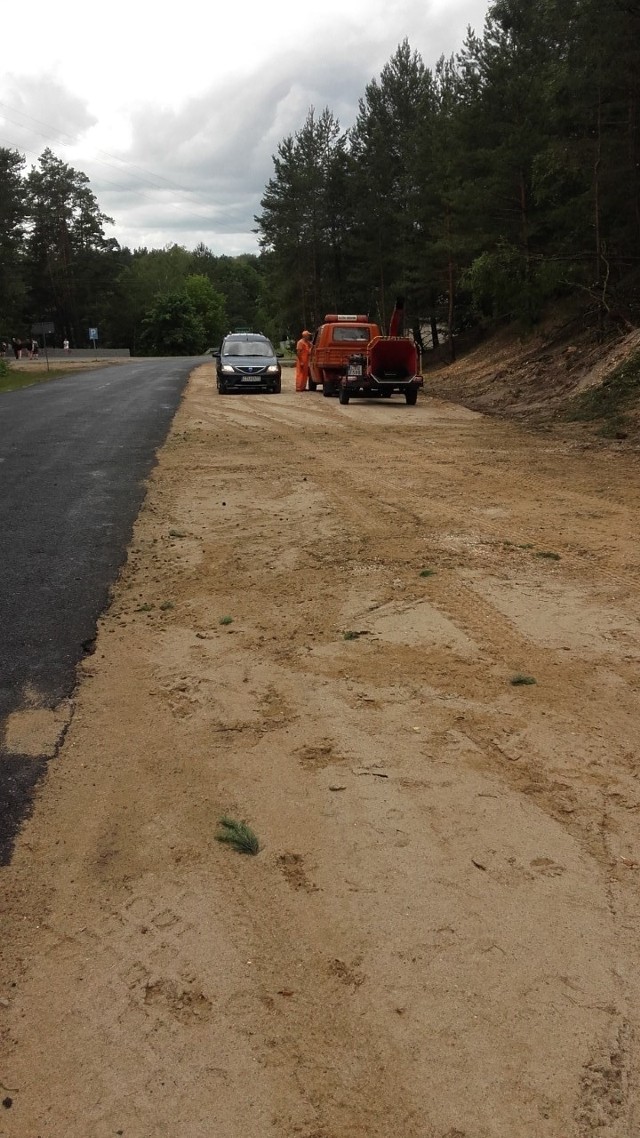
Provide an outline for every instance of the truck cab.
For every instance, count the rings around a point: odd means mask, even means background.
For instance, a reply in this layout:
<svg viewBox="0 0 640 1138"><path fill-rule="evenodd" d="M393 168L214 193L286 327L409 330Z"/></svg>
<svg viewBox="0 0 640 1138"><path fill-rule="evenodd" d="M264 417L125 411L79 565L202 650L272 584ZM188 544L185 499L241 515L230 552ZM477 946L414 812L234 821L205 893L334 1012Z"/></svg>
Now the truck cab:
<svg viewBox="0 0 640 1138"><path fill-rule="evenodd" d="M322 386L324 397L338 395L342 379L346 374L351 356L366 352L370 341L381 335L379 326L369 320L365 314L327 314L314 336L310 356L309 389L315 391L318 386Z"/></svg>

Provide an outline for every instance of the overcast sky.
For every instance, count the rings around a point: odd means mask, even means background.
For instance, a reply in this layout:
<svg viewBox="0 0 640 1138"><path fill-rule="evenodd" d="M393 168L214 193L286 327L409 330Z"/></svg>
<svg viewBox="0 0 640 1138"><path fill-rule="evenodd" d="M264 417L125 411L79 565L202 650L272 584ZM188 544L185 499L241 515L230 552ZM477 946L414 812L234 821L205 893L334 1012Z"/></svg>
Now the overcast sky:
<svg viewBox="0 0 640 1138"><path fill-rule="evenodd" d="M257 251L253 222L279 140L300 128L310 106L331 108L344 128L353 123L364 86L379 73L405 35L428 67L461 47L468 25L481 33L489 0L327 0L313 5L277 0L268 5L242 0L227 5L191 0L156 7L123 0L93 8L81 0L60 0L57 5L35 0L25 9L14 2L2 14L3 71L0 75L0 146L17 148L32 166L45 147L88 175L102 210L115 219L107 234L132 247L160 247L175 241L191 249L201 240L217 254Z"/></svg>

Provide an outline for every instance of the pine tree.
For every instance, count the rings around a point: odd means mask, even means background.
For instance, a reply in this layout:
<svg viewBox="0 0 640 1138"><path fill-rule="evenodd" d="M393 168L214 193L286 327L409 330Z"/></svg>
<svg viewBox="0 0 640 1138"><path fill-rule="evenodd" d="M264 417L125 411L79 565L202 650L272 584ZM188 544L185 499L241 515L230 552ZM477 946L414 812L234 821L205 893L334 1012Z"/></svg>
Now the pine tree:
<svg viewBox="0 0 640 1138"><path fill-rule="evenodd" d="M349 136L352 178L354 185L354 269L366 276L375 290L375 314L382 324L386 325L397 292L409 293L423 254L418 218L421 193L419 170L421 125L430 97L430 75L419 56L405 39L382 70L380 78L369 83L359 104L359 113Z"/></svg>
<svg viewBox="0 0 640 1138"><path fill-rule="evenodd" d="M340 264L338 249L343 236L340 231L336 190L339 183L339 172L344 163L344 139L341 135L339 123L327 108L318 117L312 107L301 129L281 142L274 158L274 175L267 185L261 201L262 213L256 217L262 250L271 254L267 270L276 302L286 325L294 329L302 325L312 326L321 320L327 298L336 292L336 277Z"/></svg>
<svg viewBox="0 0 640 1138"><path fill-rule="evenodd" d="M100 255L115 251L118 244L105 238L103 226L112 220L101 212L86 175L66 165L47 148L40 157L38 167L33 167L26 179L28 215L30 232L27 244L32 309L37 315L54 317L59 335L66 334L73 343L82 343L85 337L84 325L95 320L90 289L93 270Z"/></svg>
<svg viewBox="0 0 640 1138"><path fill-rule="evenodd" d="M21 155L15 150L0 148L0 311L4 324L0 331L3 339L18 331L24 320L23 244L24 240L26 213L25 189L22 174L25 162Z"/></svg>

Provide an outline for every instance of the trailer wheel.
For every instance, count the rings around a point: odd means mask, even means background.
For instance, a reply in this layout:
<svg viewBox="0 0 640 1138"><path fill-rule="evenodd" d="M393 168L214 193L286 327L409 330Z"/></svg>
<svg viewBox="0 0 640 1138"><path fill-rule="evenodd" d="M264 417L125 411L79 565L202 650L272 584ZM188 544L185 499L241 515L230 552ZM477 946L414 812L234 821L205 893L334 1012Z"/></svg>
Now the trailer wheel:
<svg viewBox="0 0 640 1138"><path fill-rule="evenodd" d="M310 378L312 377L309 377L308 382L308 387L309 391L314 392L316 391L317 387L317 383Z"/></svg>
<svg viewBox="0 0 640 1138"><path fill-rule="evenodd" d="M414 405L417 403L418 389L416 388L411 388L406 391L405 394L406 403L409 405Z"/></svg>
<svg viewBox="0 0 640 1138"><path fill-rule="evenodd" d="M328 398L333 396L335 393L334 386L332 382L325 380L323 383L323 395Z"/></svg>
<svg viewBox="0 0 640 1138"><path fill-rule="evenodd" d="M339 394L339 401L341 405L349 405L350 395L348 389L344 385L340 387Z"/></svg>

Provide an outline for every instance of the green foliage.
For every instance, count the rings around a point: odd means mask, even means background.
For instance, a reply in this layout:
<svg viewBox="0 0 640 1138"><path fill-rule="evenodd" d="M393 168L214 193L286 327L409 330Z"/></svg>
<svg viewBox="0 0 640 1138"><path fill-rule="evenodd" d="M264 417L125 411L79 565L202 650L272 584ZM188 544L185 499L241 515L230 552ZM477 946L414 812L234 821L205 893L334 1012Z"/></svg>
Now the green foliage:
<svg viewBox="0 0 640 1138"><path fill-rule="evenodd" d="M472 322L513 319L532 325L554 297L578 292L603 324L608 319L636 322L640 319L640 275L633 266L640 232L640 5L619 0L544 0L492 0L481 36L470 30L459 53L428 70L406 39L364 91L354 128L342 135L327 108L318 119L311 110L301 130L281 142L257 220L263 248L268 254L267 280L289 327L298 328L321 309L366 309L384 325L397 290L405 295L408 320L417 333L428 323L435 341L444 323L450 334ZM321 146L322 128L331 126L329 145Z"/></svg>
<svg viewBox="0 0 640 1138"><path fill-rule="evenodd" d="M120 344L128 345L134 353L151 350L148 336L144 336L144 324L160 296L172 293L185 293L193 303L204 328L206 343L203 350L213 345L232 327L243 323L257 330L262 327L258 317L258 307L265 274L256 256L245 255L235 258L215 255L200 243L192 254L182 246L171 245L161 250L138 249L132 255L119 280L118 294L113 305L115 334Z"/></svg>
<svg viewBox="0 0 640 1138"><path fill-rule="evenodd" d="M190 272L196 274L201 274L207 277L218 294L224 298L225 320L221 334L239 326L246 326L253 330L267 332L259 313L264 279L264 266L256 255L244 254L237 257L216 256L201 243L192 254Z"/></svg>
<svg viewBox="0 0 640 1138"><path fill-rule="evenodd" d="M226 326L225 299L223 295L215 290L208 277L202 274L191 274L185 279L184 290L202 324L205 331L205 336L211 344L219 342L224 334Z"/></svg>
<svg viewBox="0 0 640 1138"><path fill-rule="evenodd" d="M557 263L546 263L542 259L534 261L521 251L502 240L493 252L484 252L474 260L469 268L462 276L462 283L469 291L475 308L482 318L490 317L494 320L512 319L528 324L535 323L540 317L548 301L559 292L563 271Z"/></svg>
<svg viewBox="0 0 640 1138"><path fill-rule="evenodd" d="M65 369L31 369L24 371L9 367L5 360L0 359L0 392L7 392L40 383L47 382L65 374Z"/></svg>
<svg viewBox="0 0 640 1138"><path fill-rule="evenodd" d="M207 336L205 326L190 296L185 291L162 293L143 319L142 347L147 354L172 356L201 354L205 351L207 344Z"/></svg>
<svg viewBox="0 0 640 1138"><path fill-rule="evenodd" d="M0 312L7 328L20 325L25 296L25 283L21 252L26 220L26 204L23 191L22 173L25 159L16 151L0 147Z"/></svg>
<svg viewBox="0 0 640 1138"><path fill-rule="evenodd" d="M343 240L345 140L337 120L327 107L319 115L311 108L301 129L281 142L274 160L275 175L268 183L261 201L262 212L256 219L262 249L270 255L266 262L269 293L262 293L261 304L269 325L273 326L279 318L280 328L275 340L296 337L303 326L313 327L319 322L330 300L336 303L343 277Z"/></svg>
<svg viewBox="0 0 640 1138"><path fill-rule="evenodd" d="M116 268L114 258L118 243L106 239L103 226L112 220L101 212L86 175L58 159L50 149L45 149L36 166L31 169L24 183L26 214L30 228L25 261L25 277L32 313L51 315L61 338L66 334L75 345L86 342L88 326L98 324L98 313L92 298L96 293L108 291Z"/></svg>
<svg viewBox="0 0 640 1138"><path fill-rule="evenodd" d="M382 70L379 80L372 80L365 88L355 125L349 135L350 168L356 179L353 197L353 248L367 266L366 278L376 285L376 292L365 302L365 307L372 307L382 327L387 327L396 294L403 293L411 306L417 282L424 273L424 233L421 214L424 184L422 180L425 141L432 157L434 149L428 143L433 113L432 79L420 56L405 39Z"/></svg>
<svg viewBox="0 0 640 1138"><path fill-rule="evenodd" d="M260 846L259 839L251 828L244 821L238 821L227 816L222 816L219 821L220 829L216 836L216 840L222 843L230 844L237 852L255 856L260 852Z"/></svg>

